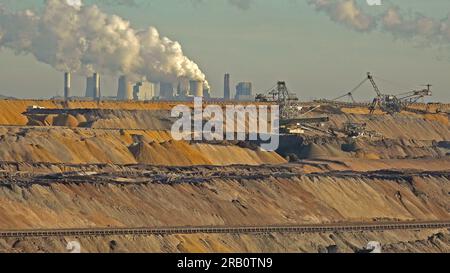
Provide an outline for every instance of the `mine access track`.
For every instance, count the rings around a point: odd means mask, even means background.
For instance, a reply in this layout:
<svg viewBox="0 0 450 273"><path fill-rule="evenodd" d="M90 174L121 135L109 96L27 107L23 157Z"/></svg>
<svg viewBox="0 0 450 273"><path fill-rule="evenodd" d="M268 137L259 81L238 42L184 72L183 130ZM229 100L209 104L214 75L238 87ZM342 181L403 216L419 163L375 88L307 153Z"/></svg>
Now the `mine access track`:
<svg viewBox="0 0 450 273"><path fill-rule="evenodd" d="M108 228L86 229L64 229L42 230L27 230L5 231L0 231L0 238L46 237L75 237L110 236L123 236L130 235L137 236L160 235L189 234L252 234L275 233L310 233L333 232L349 232L372 231L403 230L437 229L446 228L450 228L450 221L442 222L403 222L381 223L367 223L312 225L294 226L278 226L244 227L182 227L160 228Z"/></svg>

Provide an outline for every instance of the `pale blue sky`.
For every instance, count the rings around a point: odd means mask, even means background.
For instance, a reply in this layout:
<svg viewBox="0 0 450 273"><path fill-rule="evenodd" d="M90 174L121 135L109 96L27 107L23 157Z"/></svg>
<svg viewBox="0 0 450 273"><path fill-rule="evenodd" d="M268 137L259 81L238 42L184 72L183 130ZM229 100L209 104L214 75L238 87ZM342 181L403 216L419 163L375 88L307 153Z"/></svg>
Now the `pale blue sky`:
<svg viewBox="0 0 450 273"><path fill-rule="evenodd" d="M143 0L139 6L107 5L101 4L109 1L83 1L87 3L98 3L106 12L117 14L127 19L138 29L151 25L157 27L161 33L182 44L185 54L199 64L212 86L214 95L221 96L223 91L223 73L231 73L233 85L240 81L253 81L256 92L268 89L279 80L287 81L288 87L303 99L335 97L356 85L369 70L381 77L400 83L406 87L417 87L422 84L430 83L434 84L435 100L450 101L450 51L441 52L432 48L419 48L411 42L393 39L389 34L377 32L367 33L358 33L336 24L323 14L317 12L303 0L254 0L249 9L242 10L227 4L225 0L209 0L194 4L189 0ZM10 50L0 50L0 94L22 97L47 97L62 93L62 75L47 65L38 63L30 56L15 56ZM450 10L450 0L397 0L396 4L406 10L417 11L442 20ZM0 0L3 5L14 9L39 8L41 1L33 0ZM116 95L116 79L105 77L103 81L103 93L109 95ZM81 96L84 92L84 79L75 77L73 87L74 93ZM367 85L356 98L369 99L373 93ZM386 92L395 86L381 83ZM377 7L366 7L376 13L382 8ZM404 90L396 88L394 92Z"/></svg>

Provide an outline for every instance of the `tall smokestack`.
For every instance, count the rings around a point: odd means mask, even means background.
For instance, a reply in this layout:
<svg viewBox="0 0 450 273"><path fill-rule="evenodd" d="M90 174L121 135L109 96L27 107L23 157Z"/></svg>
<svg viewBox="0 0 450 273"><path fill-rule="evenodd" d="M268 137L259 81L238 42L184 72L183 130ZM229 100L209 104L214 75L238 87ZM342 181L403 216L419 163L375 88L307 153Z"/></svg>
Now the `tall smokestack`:
<svg viewBox="0 0 450 273"><path fill-rule="evenodd" d="M231 98L230 80L230 74L226 73L224 77L224 100L229 101Z"/></svg>
<svg viewBox="0 0 450 273"><path fill-rule="evenodd" d="M64 73L64 100L67 101L68 101L70 97L71 79L71 74L69 72L65 72L67 73Z"/></svg>

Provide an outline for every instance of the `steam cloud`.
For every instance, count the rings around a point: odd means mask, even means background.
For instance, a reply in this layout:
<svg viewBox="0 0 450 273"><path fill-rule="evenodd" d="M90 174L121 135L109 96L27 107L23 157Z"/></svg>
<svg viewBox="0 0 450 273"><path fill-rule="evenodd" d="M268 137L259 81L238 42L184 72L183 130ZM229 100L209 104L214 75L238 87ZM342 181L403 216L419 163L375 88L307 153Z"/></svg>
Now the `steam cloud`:
<svg viewBox="0 0 450 273"><path fill-rule="evenodd" d="M340 23L355 30L360 31L367 31L372 30L375 26L375 22L374 18L367 14L362 11L357 5L354 0L308 0L309 4L315 6L316 10L326 13L333 21Z"/></svg>
<svg viewBox="0 0 450 273"><path fill-rule="evenodd" d="M378 16L372 15L366 12L357 4L355 0L307 0L309 4L315 7L317 11L324 12L331 20L357 31L363 32L367 32L375 30L380 30L391 34L396 38L400 38L427 41L428 43L435 42L448 44L450 41L450 17L448 16L441 20L429 17L419 13L405 16L399 7L393 6L389 7L383 14ZM367 1L360 1L365 3Z"/></svg>
<svg viewBox="0 0 450 273"><path fill-rule="evenodd" d="M136 79L146 79L153 82L176 82L179 78L183 78L206 81L205 76L199 68L197 64L184 55L180 44L166 37L162 37L153 26L141 31L131 27L129 22L115 15L109 15L103 12L95 5L89 6L82 5L81 0L47 0L42 14L37 14L33 11L28 10L12 12L0 7L0 47L13 49L18 54L32 54L38 61L46 63L60 71L68 71L83 75L87 75L94 72L111 75L125 74Z"/></svg>

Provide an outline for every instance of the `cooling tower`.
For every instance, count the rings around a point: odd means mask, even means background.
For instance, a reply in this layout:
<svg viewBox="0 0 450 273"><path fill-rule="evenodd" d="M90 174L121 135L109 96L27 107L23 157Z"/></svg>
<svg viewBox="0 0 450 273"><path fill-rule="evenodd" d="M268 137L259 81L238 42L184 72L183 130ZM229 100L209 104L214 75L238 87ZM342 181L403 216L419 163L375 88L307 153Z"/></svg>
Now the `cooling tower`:
<svg viewBox="0 0 450 273"><path fill-rule="evenodd" d="M178 88L178 95L181 97L188 97L189 93L189 80L184 78L180 78L182 79L179 79Z"/></svg>
<svg viewBox="0 0 450 273"><path fill-rule="evenodd" d="M117 100L132 100L133 98L132 86L129 81L127 76L124 75L119 77L118 86Z"/></svg>
<svg viewBox="0 0 450 273"><path fill-rule="evenodd" d="M70 97L71 79L71 74L69 72L65 72L67 73L64 73L64 97L65 101L68 101Z"/></svg>
<svg viewBox="0 0 450 273"><path fill-rule="evenodd" d="M86 80L86 90L85 97L88 98L95 98L94 87L94 78L92 77L87 77Z"/></svg>
<svg viewBox="0 0 450 273"><path fill-rule="evenodd" d="M195 96L196 97L202 97L204 96L203 91L204 91L203 86L203 81L195 80L191 80L190 83L190 90L191 94Z"/></svg>
<svg viewBox="0 0 450 273"><path fill-rule="evenodd" d="M101 94L100 93L100 77L98 73L94 73L93 76L94 96L95 100L96 99L100 98Z"/></svg>
<svg viewBox="0 0 450 273"><path fill-rule="evenodd" d="M211 91L207 84L205 82L203 85L203 94L204 98L209 99L211 98Z"/></svg>

